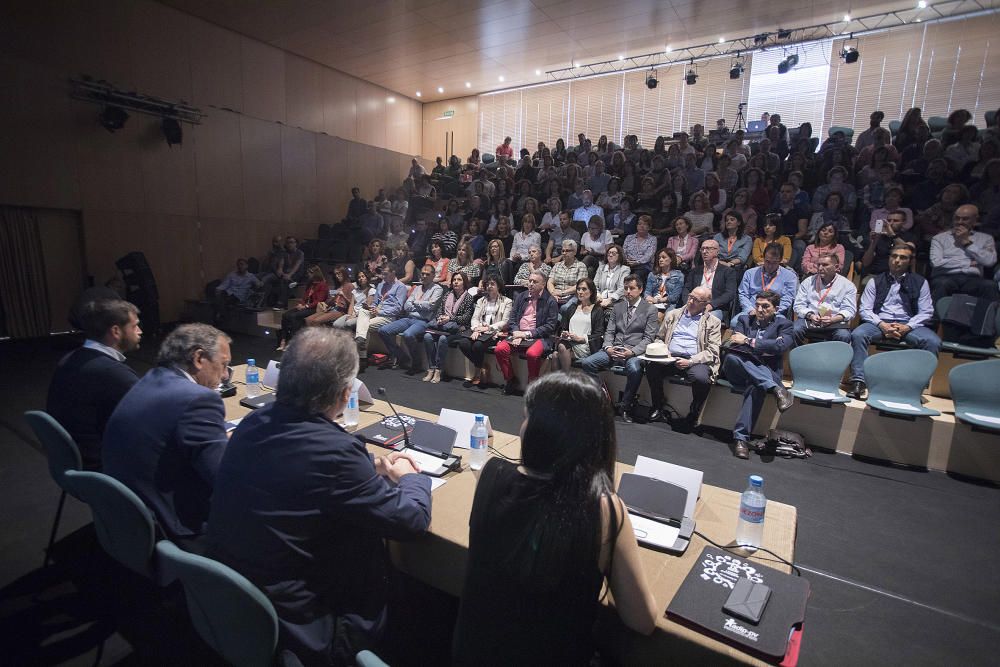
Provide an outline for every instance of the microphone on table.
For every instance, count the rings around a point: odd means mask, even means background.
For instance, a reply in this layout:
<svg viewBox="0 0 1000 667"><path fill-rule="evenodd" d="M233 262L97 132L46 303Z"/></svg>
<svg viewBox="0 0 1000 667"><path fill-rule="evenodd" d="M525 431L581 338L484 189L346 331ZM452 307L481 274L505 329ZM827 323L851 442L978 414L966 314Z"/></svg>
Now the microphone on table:
<svg viewBox="0 0 1000 667"><path fill-rule="evenodd" d="M386 389L383 387L377 387L377 394L384 399L392 410L399 423L403 433L404 445L407 448L411 448L406 424L402 419L392 402L389 400Z"/></svg>

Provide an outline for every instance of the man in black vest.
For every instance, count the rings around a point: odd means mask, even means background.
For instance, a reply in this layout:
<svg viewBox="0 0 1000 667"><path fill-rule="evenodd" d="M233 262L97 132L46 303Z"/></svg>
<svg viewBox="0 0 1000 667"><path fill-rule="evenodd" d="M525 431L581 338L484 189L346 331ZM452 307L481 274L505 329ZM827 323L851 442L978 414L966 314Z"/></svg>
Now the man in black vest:
<svg viewBox="0 0 1000 667"><path fill-rule="evenodd" d="M925 278L909 270L914 251L912 245L898 240L889 254L889 272L876 275L866 286L860 301L860 314L862 322L851 334L851 343L854 351L851 367L850 389L846 394L861 401L867 389L864 379L864 362L867 357L870 342L884 339L905 341L911 346L937 354L941 345L940 339L926 324L933 319L934 312L930 289Z"/></svg>
<svg viewBox="0 0 1000 667"><path fill-rule="evenodd" d="M101 470L101 443L107 421L123 396L138 380L136 373L125 362L124 353L139 348L142 331L139 325L138 310L133 304L119 299L99 299L83 304L76 316L87 337L82 347L70 353L60 361L49 387L46 410L61 424L74 439L80 451L84 468L90 470Z"/></svg>

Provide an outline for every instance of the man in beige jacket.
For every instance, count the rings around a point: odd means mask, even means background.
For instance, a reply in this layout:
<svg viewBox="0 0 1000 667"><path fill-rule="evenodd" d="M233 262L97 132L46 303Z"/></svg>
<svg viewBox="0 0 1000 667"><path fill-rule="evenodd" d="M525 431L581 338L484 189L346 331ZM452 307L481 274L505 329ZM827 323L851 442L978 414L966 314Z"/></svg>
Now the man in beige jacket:
<svg viewBox="0 0 1000 667"><path fill-rule="evenodd" d="M664 417L662 408L664 404L663 380L669 375L683 375L692 385L693 398L688 413L680 426L685 426L689 429L697 425L702 408L710 392L712 383L718 372L720 364L721 321L705 312L707 306L711 299L711 291L703 286L691 290L686 306L670 311L665 316L657 336L667 344L671 357L677 360L671 363L648 362L646 366L647 380L650 387L653 410L650 415L650 421L661 421Z"/></svg>

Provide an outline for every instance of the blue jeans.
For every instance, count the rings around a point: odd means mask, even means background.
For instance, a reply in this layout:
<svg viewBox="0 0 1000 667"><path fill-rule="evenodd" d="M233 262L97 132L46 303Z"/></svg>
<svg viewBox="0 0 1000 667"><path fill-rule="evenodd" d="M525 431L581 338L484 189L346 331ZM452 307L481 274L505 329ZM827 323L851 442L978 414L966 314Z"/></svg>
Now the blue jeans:
<svg viewBox="0 0 1000 667"><path fill-rule="evenodd" d="M434 334L426 331L423 336L424 346L429 368L434 369L439 369L443 366L447 352L450 335ZM447 331L451 334L457 334L460 328L458 324L454 322L449 322L444 325L435 328Z"/></svg>
<svg viewBox="0 0 1000 667"><path fill-rule="evenodd" d="M569 312L570 309L578 303L578 298L575 296L571 296L565 303L561 305L559 309L560 315L563 315Z"/></svg>
<svg viewBox="0 0 1000 667"><path fill-rule="evenodd" d="M643 364L635 355L627 359L624 364L626 375L626 383L622 401L623 405L629 406L633 403L643 376ZM602 350L583 358L580 363L584 371L592 376L596 377L599 372L610 368L620 362L611 359L606 351Z"/></svg>
<svg viewBox="0 0 1000 667"><path fill-rule="evenodd" d="M378 334L392 357L400 360L402 351L396 341L396 334L402 334L406 350L406 355L410 360L410 365L416 364L419 357L419 349L418 338L422 338L428 323L417 318L408 317L396 320L385 325L378 330Z"/></svg>
<svg viewBox="0 0 1000 667"><path fill-rule="evenodd" d="M735 354L730 354L725 357L722 370L724 375L732 384L734 388L743 391L743 402L733 430L733 439L745 442L749 440L755 423L761 410L767 393L778 386L770 369L750 359L743 358Z"/></svg>
<svg viewBox="0 0 1000 667"><path fill-rule="evenodd" d="M864 362L868 355L869 344L883 339L882 330L876 325L869 322L862 322L851 334L851 342L853 349L853 357L851 363L851 381L864 381ZM941 346L941 341L933 331L923 326L917 326L902 339L911 346L937 354Z"/></svg>

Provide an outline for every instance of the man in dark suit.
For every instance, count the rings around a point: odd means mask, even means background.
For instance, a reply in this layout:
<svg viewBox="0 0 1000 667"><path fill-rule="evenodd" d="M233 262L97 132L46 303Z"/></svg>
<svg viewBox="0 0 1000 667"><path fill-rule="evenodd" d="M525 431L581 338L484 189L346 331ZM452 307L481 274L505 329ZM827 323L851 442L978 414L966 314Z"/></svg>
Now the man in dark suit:
<svg viewBox="0 0 1000 667"><path fill-rule="evenodd" d="M713 239L707 239L700 245L701 263L696 263L688 273L685 280L684 301L696 287L704 286L711 289L711 300L706 308L707 312L719 318L724 322L728 321L727 316L737 295L739 277L736 271L730 267L720 264L718 260L719 248L718 242Z"/></svg>
<svg viewBox="0 0 1000 667"><path fill-rule="evenodd" d="M125 352L139 348L142 331L139 325L138 310L133 304L119 299L100 299L83 304L77 315L87 337L83 345L63 358L59 364L49 386L46 411L60 423L73 438L80 452L84 469L101 471L101 443L108 420L121 399L138 380L138 376L125 362Z"/></svg>
<svg viewBox="0 0 1000 667"><path fill-rule="evenodd" d="M631 411L642 379L643 367L639 358L656 335L659 323L657 309L642 298L642 283L637 275L631 274L624 279L625 298L614 305L604 336L603 349L583 359L581 364L584 371L596 377L599 372L614 366L625 366L626 384L620 408L623 421L632 423Z"/></svg>
<svg viewBox="0 0 1000 667"><path fill-rule="evenodd" d="M305 664L352 664L356 651L373 645L384 627L388 560L383 538L401 540L420 536L430 524L431 511L430 478L420 473L406 454L393 452L373 459L361 441L333 422L344 410L359 363L354 343L346 334L322 328L310 328L297 334L284 354L276 402L244 418L231 439L217 474L207 532L210 554L240 572L264 591L276 608L280 625L280 646L292 651Z"/></svg>
<svg viewBox="0 0 1000 667"><path fill-rule="evenodd" d="M199 538L203 533L216 472L227 442L224 421L224 405L216 388L227 374L230 361L230 340L224 333L206 324L186 324L178 327L163 340L158 356L158 366L147 373L123 398L109 419L103 442L104 472L124 483L138 495L152 511L167 537L187 550L201 551Z"/></svg>
<svg viewBox="0 0 1000 667"><path fill-rule="evenodd" d="M794 346L793 323L776 312L782 296L772 290L763 290L756 295L754 314L744 313L737 318L729 343L728 352L723 363L723 373L736 389L743 389L743 403L733 431L734 456L744 459L749 457L748 442L753 427L758 417L767 393L772 392L776 395L779 411L783 412L792 406L793 399L790 393L782 384L783 354Z"/></svg>

